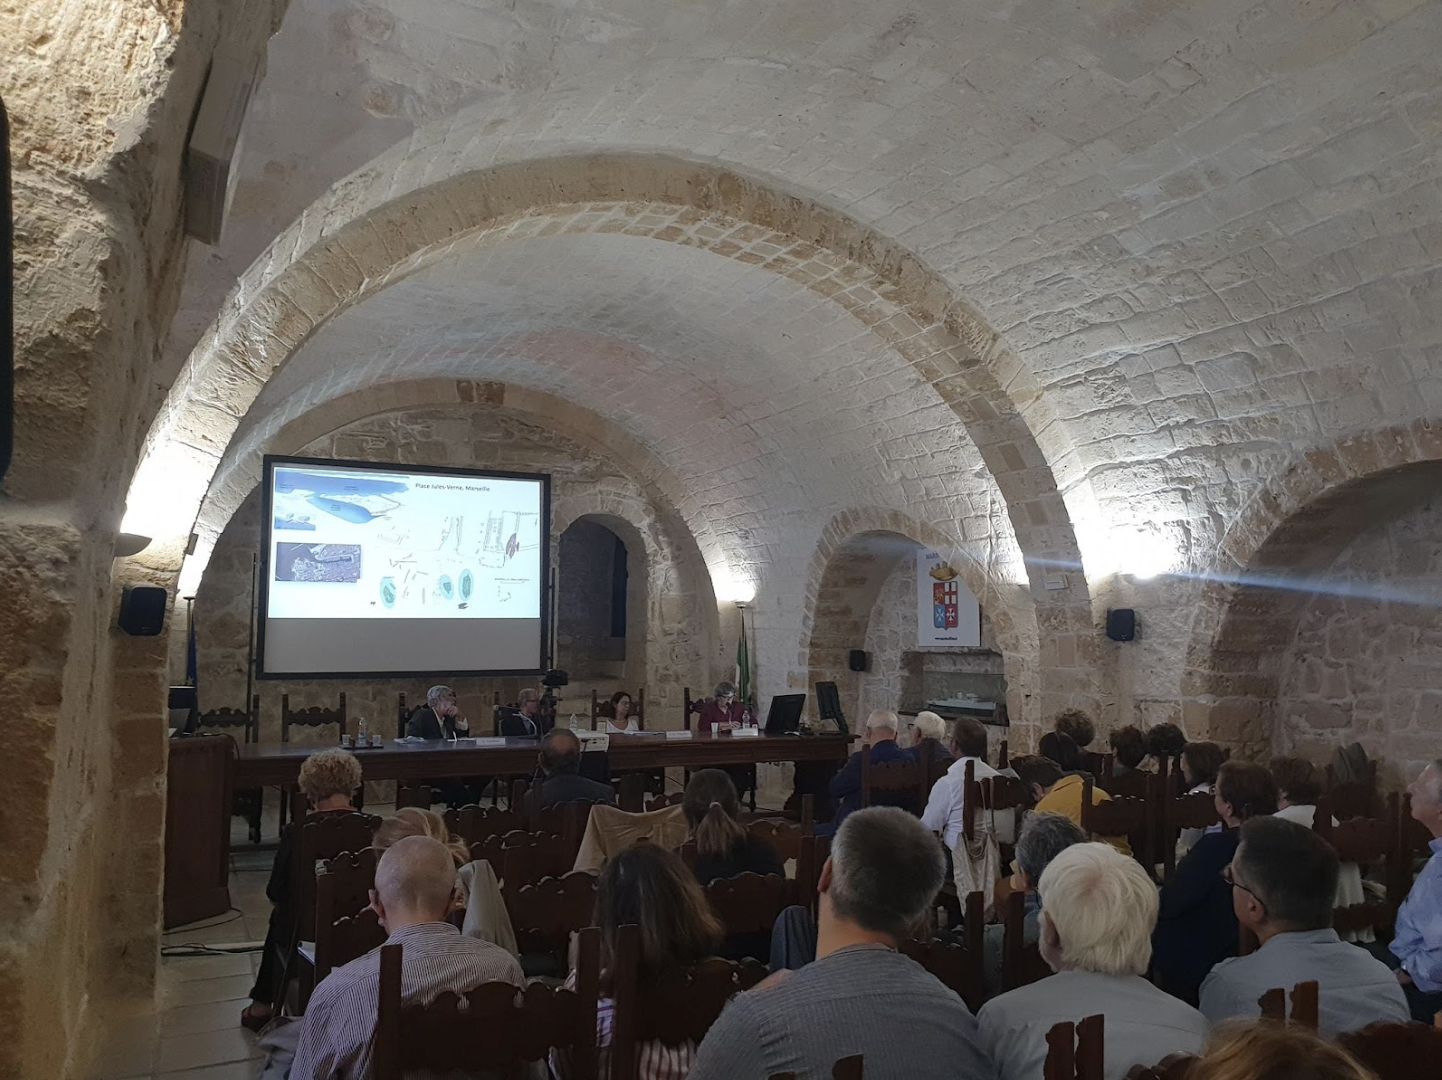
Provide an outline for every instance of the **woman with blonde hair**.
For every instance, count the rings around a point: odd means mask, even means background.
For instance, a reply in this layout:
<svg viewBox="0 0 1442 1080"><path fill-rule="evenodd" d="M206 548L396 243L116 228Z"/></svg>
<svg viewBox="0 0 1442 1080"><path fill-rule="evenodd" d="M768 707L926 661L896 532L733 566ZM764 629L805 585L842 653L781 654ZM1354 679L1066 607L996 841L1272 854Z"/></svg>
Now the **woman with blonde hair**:
<svg viewBox="0 0 1442 1080"><path fill-rule="evenodd" d="M1187 1080L1376 1080L1376 1076L1347 1051L1299 1025L1259 1021L1223 1024L1213 1029L1204 1054L1187 1072Z"/></svg>
<svg viewBox="0 0 1442 1080"><path fill-rule="evenodd" d="M299 822L292 822L282 831L266 890L267 897L273 905L258 972L250 994L251 1002L241 1013L241 1025L258 1032L273 1016L275 1003L281 992L280 980L294 934L295 914L291 909L291 880ZM352 801L362 782L361 763L352 753L340 748L331 748L309 755L302 764L297 781L298 788L306 797L310 807L306 821L353 813Z"/></svg>
<svg viewBox="0 0 1442 1080"><path fill-rule="evenodd" d="M459 837L451 833L441 815L429 809L414 807L405 807L397 810L394 815L383 820L374 835L372 846L378 853L386 850L401 839L411 836L425 836L438 841L450 852L458 868L471 861L468 847Z"/></svg>

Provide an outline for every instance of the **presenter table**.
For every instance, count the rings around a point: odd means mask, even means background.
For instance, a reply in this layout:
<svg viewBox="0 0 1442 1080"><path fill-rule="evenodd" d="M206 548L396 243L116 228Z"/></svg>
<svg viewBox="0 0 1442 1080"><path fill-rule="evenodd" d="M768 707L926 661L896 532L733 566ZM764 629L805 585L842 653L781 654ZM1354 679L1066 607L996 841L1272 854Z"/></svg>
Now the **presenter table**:
<svg viewBox="0 0 1442 1080"><path fill-rule="evenodd" d="M642 770L684 766L693 769L717 766L774 762L818 763L839 766L849 755L849 739L842 735L733 737L730 733L695 732L689 739L671 739L660 733L611 735L607 752L612 771ZM503 745L479 745L438 740L406 743L388 742L382 747L353 750L362 764L365 779L420 781L453 777L491 777L530 774L537 766L538 739L526 737L505 738ZM294 783L303 759L325 746L285 743L257 743L240 745L233 784L236 789Z"/></svg>

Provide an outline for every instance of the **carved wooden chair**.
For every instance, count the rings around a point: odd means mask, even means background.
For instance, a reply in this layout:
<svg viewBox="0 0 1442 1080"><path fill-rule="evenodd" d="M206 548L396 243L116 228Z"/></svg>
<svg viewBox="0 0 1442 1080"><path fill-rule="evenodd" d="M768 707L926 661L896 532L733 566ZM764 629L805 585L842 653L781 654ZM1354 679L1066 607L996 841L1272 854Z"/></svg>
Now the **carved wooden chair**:
<svg viewBox="0 0 1442 1080"><path fill-rule="evenodd" d="M577 1080L597 1080L596 1017L599 988L599 930L590 928L579 931L576 989L569 990L532 983L522 990L508 983L487 983L461 994L446 992L427 1005L405 1004L402 999L403 950L401 945L385 945L381 952L374 1066L374 1080L400 1080L407 1075L496 1074L509 1078L525 1077L529 1063L546 1060L553 1047L566 1053L570 1063L569 1074Z"/></svg>
<svg viewBox="0 0 1442 1080"><path fill-rule="evenodd" d="M1432 1025L1417 1023L1374 1023L1358 1031L1339 1035L1336 1041L1374 1073L1379 1080L1439 1080L1442 1076L1442 1028L1435 1019Z"/></svg>
<svg viewBox="0 0 1442 1080"><path fill-rule="evenodd" d="M395 805L396 809L407 807L412 807L430 809L435 798L431 788L428 784L409 784L402 782L397 782Z"/></svg>
<svg viewBox="0 0 1442 1080"><path fill-rule="evenodd" d="M863 808L873 805L873 798L876 792L893 792L889 805L915 805L914 813L919 813L924 809L929 791L928 781L934 761L932 743L928 741L922 745L920 759L895 761L876 764L871 761L871 748L864 745L861 749L861 804Z"/></svg>
<svg viewBox="0 0 1442 1080"><path fill-rule="evenodd" d="M359 851L344 853L328 861L316 878L314 981L318 984L335 968L361 956L384 943L387 936L376 915L369 907L369 892L374 886L377 854L373 848L366 848Z"/></svg>
<svg viewBox="0 0 1442 1080"><path fill-rule="evenodd" d="M1162 837L1163 849L1161 853L1164 870L1164 880L1170 879L1176 869L1176 849L1182 829L1207 829L1221 820L1215 808L1214 795L1204 792L1195 794L1185 794L1163 799L1163 811L1164 825Z"/></svg>
<svg viewBox="0 0 1442 1080"><path fill-rule="evenodd" d="M769 818L753 820L746 825L748 832L772 845L784 860L800 860L802 838L812 834L814 826L814 797L808 794L803 796L801 802L801 819L799 825L782 820Z"/></svg>
<svg viewBox="0 0 1442 1080"><path fill-rule="evenodd" d="M527 787L525 780L515 780L511 787L511 796L508 807L484 807L474 804L446 810L443 816L449 830L469 845L479 843L494 835L499 836L524 827L524 806Z"/></svg>
<svg viewBox="0 0 1442 1080"><path fill-rule="evenodd" d="M505 897L520 953L548 953L564 963L571 931L590 923L595 901L597 876L581 871L544 879L534 884L524 886Z"/></svg>
<svg viewBox="0 0 1442 1080"><path fill-rule="evenodd" d="M1290 1022L1317 1031L1319 1023L1319 987L1317 981L1307 981L1296 984L1290 995L1292 1010L1289 1018L1287 1014L1287 991L1283 988L1273 988L1259 997L1260 1016L1264 1019L1283 1023Z"/></svg>
<svg viewBox="0 0 1442 1080"><path fill-rule="evenodd" d="M501 862L493 865L502 880L505 894L508 900L526 886L533 885L547 878L558 878L570 873L575 863L576 849L567 838L550 834L515 831L502 837Z"/></svg>
<svg viewBox="0 0 1442 1080"><path fill-rule="evenodd" d="M1153 801L1156 795L1156 774L1140 770L1136 770L1119 775L1114 774L1106 778L1104 783L1099 781L1097 785L1114 797L1135 798Z"/></svg>
<svg viewBox="0 0 1442 1080"><path fill-rule="evenodd" d="M1094 1015L1075 1023L1068 1021L1053 1025L1046 1037L1048 1051L1044 1065L1043 1080L1104 1080L1104 1016Z"/></svg>
<svg viewBox="0 0 1442 1080"><path fill-rule="evenodd" d="M1382 809L1382 817L1354 817L1333 823L1335 815L1327 796L1318 800L1313 827L1315 832L1332 844L1342 862L1357 864L1365 877L1370 869L1381 869L1387 888L1387 900L1374 903L1365 902L1335 910L1334 927L1340 934L1374 927L1383 941L1395 922L1396 913L1410 888L1412 880L1410 855L1403 850L1404 834L1401 824L1401 795L1391 793L1377 803Z"/></svg>
<svg viewBox="0 0 1442 1080"><path fill-rule="evenodd" d="M984 954L985 919L983 915L985 898L981 892L973 892L963 900L965 933L963 943L952 943L933 938L902 940L898 950L914 960L962 998L974 1013L987 999Z"/></svg>
<svg viewBox="0 0 1442 1080"><path fill-rule="evenodd" d="M796 901L796 884L781 875L764 875L748 872L733 877L714 880L704 887L707 901L724 925L728 952L736 956L751 955L760 950L762 938L766 940L766 956L769 957L769 942L772 929L782 911Z"/></svg>
<svg viewBox="0 0 1442 1080"><path fill-rule="evenodd" d="M765 967L753 960L732 961L716 958L703 960L682 971L669 972L640 986L637 975L640 954L639 927L625 925L618 930L614 977L615 1022L606 1075L619 1078L635 1076L640 1045L655 1041L672 1048L689 1042L700 1043L733 995L752 988L767 975Z"/></svg>
<svg viewBox="0 0 1442 1080"><path fill-rule="evenodd" d="M1085 750L1079 750L1080 768L1091 774L1101 787L1106 791L1105 781L1111 778L1115 760L1112 752L1100 752Z"/></svg>
<svg viewBox="0 0 1442 1080"><path fill-rule="evenodd" d="M641 808L646 812L651 812L681 805L684 801L684 791L655 796L645 800Z"/></svg>
<svg viewBox="0 0 1442 1080"><path fill-rule="evenodd" d="M281 739L284 744L290 742L290 730L292 726L319 728L334 724L338 727L335 743L339 743L341 737L348 733L346 714L346 694L340 692L338 709L332 710L317 706L300 710L292 710L289 705L289 694L283 694L281 700ZM294 790L294 784L282 785L280 804L280 826L284 829Z"/></svg>
<svg viewBox="0 0 1442 1080"><path fill-rule="evenodd" d="M1003 739L999 741L996 769L1000 771L1009 768L1009 740Z"/></svg>
<svg viewBox="0 0 1442 1080"><path fill-rule="evenodd" d="M396 738L401 739L406 738L409 714L406 695L403 691L398 693L397 716L397 733Z"/></svg>
<svg viewBox="0 0 1442 1080"><path fill-rule="evenodd" d="M197 730L206 729L226 731L234 736L231 729L240 728L242 735L241 742L247 744L259 741L259 694L252 696L249 710L228 708L213 709L197 715L195 725ZM250 842L256 844L261 842L261 819L263 804L263 788L235 790L232 794L232 815L246 818Z"/></svg>
<svg viewBox="0 0 1442 1080"><path fill-rule="evenodd" d="M1154 864L1150 848L1150 837L1153 806L1147 800L1116 796L1093 805L1094 783L1088 778L1083 781L1080 828L1094 840L1102 840L1109 837L1127 837L1131 843L1141 843L1141 849L1133 848L1133 853L1150 875Z"/></svg>
<svg viewBox="0 0 1442 1080"><path fill-rule="evenodd" d="M1002 991L1007 991L1038 981L1054 973L1042 957L1037 942L1028 943L1025 938L1025 893L1011 892L1003 902Z"/></svg>

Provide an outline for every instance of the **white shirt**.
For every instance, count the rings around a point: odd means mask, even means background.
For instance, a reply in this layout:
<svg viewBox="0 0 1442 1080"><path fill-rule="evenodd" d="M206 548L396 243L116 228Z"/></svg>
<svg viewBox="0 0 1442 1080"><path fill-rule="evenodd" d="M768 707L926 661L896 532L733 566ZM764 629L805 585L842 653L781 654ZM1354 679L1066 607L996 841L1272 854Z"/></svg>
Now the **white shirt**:
<svg viewBox="0 0 1442 1080"><path fill-rule="evenodd" d="M945 845L950 851L955 849L964 832L963 797L966 763L974 762L974 779L980 780L1001 774L980 758L957 758L931 790L926 808L921 820L928 829L942 833ZM1014 811L1009 810L996 814L996 832L999 840L1009 843L1014 831ZM984 828L983 813L979 808L976 817L977 827Z"/></svg>
<svg viewBox="0 0 1442 1080"><path fill-rule="evenodd" d="M1336 907L1348 907L1366 902L1368 898L1364 889L1359 865L1344 861L1340 866L1335 903ZM1316 807L1311 804L1294 804L1278 810L1274 816L1279 819L1291 821L1309 829L1314 827ZM1375 931L1369 928L1359 931L1350 931L1341 935L1343 941L1366 943L1375 941ZM1334 826L1338 824L1335 816L1332 821Z"/></svg>

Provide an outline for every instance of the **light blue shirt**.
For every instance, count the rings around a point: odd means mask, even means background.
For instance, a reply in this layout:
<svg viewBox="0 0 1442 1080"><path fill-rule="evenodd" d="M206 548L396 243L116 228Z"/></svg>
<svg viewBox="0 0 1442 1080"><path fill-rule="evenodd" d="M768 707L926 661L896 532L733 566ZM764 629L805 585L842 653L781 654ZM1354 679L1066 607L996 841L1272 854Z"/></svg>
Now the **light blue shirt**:
<svg viewBox="0 0 1442 1080"><path fill-rule="evenodd" d="M1411 1017L1404 991L1389 967L1357 945L1341 941L1334 929L1278 933L1249 956L1226 959L1216 965L1201 985L1200 1009L1210 1022L1260 1016L1259 997L1277 987L1289 993L1297 983L1316 980L1319 988L1319 1032L1325 1037L1351 1032L1378 1021L1406 1023Z"/></svg>
<svg viewBox="0 0 1442 1080"><path fill-rule="evenodd" d="M1398 911L1395 934L1391 950L1419 990L1425 993L1442 993L1442 838L1435 838L1428 844L1433 854L1416 879L1407 898Z"/></svg>

